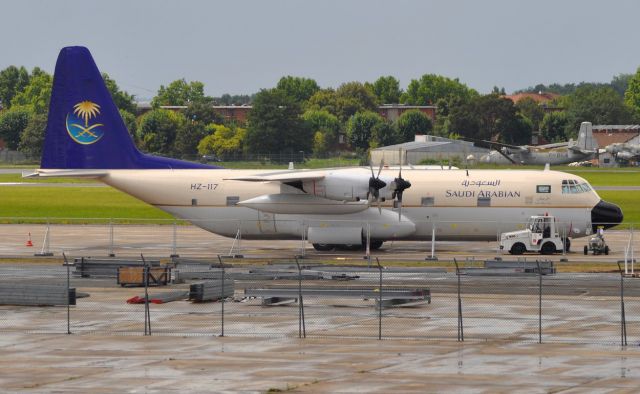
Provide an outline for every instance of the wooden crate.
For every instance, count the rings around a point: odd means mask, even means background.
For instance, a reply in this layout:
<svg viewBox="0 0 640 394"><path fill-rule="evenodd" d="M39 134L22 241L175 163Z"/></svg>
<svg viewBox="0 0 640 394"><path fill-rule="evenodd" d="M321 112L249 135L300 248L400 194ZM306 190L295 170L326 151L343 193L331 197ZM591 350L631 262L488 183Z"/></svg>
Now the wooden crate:
<svg viewBox="0 0 640 394"><path fill-rule="evenodd" d="M117 284L124 286L128 285L135 286L144 286L144 267L118 267ZM163 286L168 284L170 280L170 267L149 267L149 275L148 282L149 286Z"/></svg>

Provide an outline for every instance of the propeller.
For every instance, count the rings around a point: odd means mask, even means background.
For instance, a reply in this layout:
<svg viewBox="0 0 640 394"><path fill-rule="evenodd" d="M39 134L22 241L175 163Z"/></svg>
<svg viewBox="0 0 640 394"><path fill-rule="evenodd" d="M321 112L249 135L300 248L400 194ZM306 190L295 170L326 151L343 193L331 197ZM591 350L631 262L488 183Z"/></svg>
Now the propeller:
<svg viewBox="0 0 640 394"><path fill-rule="evenodd" d="M392 198L397 199L398 203L398 207L399 221L401 221L402 209L402 205L403 191L411 187L411 183L403 178L402 177L402 149L400 149L399 156L400 160L400 164L398 177L394 179L393 183L393 187Z"/></svg>
<svg viewBox="0 0 640 394"><path fill-rule="evenodd" d="M381 215L381 202L379 194L380 189L384 188L386 186L386 182L385 182L379 178L382 169L384 164L384 159L380 164L379 170L377 175L375 175L372 165L370 164L371 173L372 175L369 180L369 187L367 193L367 199L370 203L376 201L378 202L378 208Z"/></svg>

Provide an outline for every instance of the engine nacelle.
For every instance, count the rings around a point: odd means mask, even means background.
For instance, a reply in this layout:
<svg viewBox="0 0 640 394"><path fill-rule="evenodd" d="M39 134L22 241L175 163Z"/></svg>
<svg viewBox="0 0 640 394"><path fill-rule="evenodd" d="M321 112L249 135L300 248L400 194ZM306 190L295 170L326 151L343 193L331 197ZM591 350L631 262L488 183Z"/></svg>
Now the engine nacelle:
<svg viewBox="0 0 640 394"><path fill-rule="evenodd" d="M366 199L369 186L369 180L372 174L365 169L350 169L348 170L338 170L330 172L321 180L309 181L303 182L303 190L307 193L317 196L333 200L344 201L357 201ZM379 177L388 185L380 190L380 197L385 198L391 198L391 193L389 186L394 178L385 177Z"/></svg>

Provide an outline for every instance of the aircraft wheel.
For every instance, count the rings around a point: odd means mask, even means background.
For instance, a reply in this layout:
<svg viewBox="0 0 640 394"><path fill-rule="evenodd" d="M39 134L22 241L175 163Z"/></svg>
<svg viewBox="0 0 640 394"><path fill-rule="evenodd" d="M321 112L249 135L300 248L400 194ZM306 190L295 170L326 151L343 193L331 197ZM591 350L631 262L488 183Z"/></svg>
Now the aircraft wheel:
<svg viewBox="0 0 640 394"><path fill-rule="evenodd" d="M572 241L568 238L564 238L563 240L565 249L565 252L570 252L571 242Z"/></svg>
<svg viewBox="0 0 640 394"><path fill-rule="evenodd" d="M552 242L545 242L542 246L540 250L540 253L544 255L550 255L556 253L556 248L554 243Z"/></svg>
<svg viewBox="0 0 640 394"><path fill-rule="evenodd" d="M584 255L588 255L588 247L586 244L584 247Z"/></svg>
<svg viewBox="0 0 640 394"><path fill-rule="evenodd" d="M526 248L524 244L519 242L515 244L514 244L510 250L509 253L513 255L522 255L526 250Z"/></svg>
<svg viewBox="0 0 640 394"><path fill-rule="evenodd" d="M604 248L604 254L607 255L609 254L609 248L607 244Z"/></svg>
<svg viewBox="0 0 640 394"><path fill-rule="evenodd" d="M373 240L371 241L370 242L370 249L372 250L376 250L380 249L383 244L384 241L380 240Z"/></svg>
<svg viewBox="0 0 640 394"><path fill-rule="evenodd" d="M329 251L333 250L335 246L331 244L324 244L314 243L312 244L315 250L320 251Z"/></svg>

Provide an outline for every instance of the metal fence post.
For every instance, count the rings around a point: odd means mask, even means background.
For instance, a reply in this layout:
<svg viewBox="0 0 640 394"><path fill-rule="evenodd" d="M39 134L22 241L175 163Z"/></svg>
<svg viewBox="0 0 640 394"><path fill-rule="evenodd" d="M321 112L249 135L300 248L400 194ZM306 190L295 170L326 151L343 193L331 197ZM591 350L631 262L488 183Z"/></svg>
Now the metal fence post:
<svg viewBox="0 0 640 394"><path fill-rule="evenodd" d="M306 235L305 228L305 223L303 219L301 222L301 252L300 254L301 258L305 258Z"/></svg>
<svg viewBox="0 0 640 394"><path fill-rule="evenodd" d="M180 256L177 254L177 223L174 219L172 228L173 232L172 241L172 252L170 256L171 258L175 258Z"/></svg>
<svg viewBox="0 0 640 394"><path fill-rule="evenodd" d="M114 248L114 234L113 221L111 217L109 220L109 249L108 256L111 257L115 257Z"/></svg>
<svg viewBox="0 0 640 394"><path fill-rule="evenodd" d="M462 308L461 291L461 282L459 266L456 258L454 258L454 263L456 268L457 282L457 295L458 299L457 308L458 317L457 324L457 341L464 341L463 322Z"/></svg>
<svg viewBox="0 0 640 394"><path fill-rule="evenodd" d="M368 221L367 223L366 243L365 248L365 258L369 260L370 262L370 224Z"/></svg>
<svg viewBox="0 0 640 394"><path fill-rule="evenodd" d="M620 262L617 262L620 274L620 285L621 319L621 346L627 346L627 340L626 319L625 311L624 296L624 276L623 271L620 265Z"/></svg>
<svg viewBox="0 0 640 394"><path fill-rule="evenodd" d="M379 260L376 256L376 261L378 266L379 272L379 297L378 314L379 322L378 339L381 340L382 336L382 310L383 306L382 302L383 288L382 289L383 281L382 268L380 264Z"/></svg>
<svg viewBox="0 0 640 394"><path fill-rule="evenodd" d="M432 228L431 247L431 253L430 257L427 257L426 260L437 260L437 258L435 255L435 235L436 231L435 226L435 221L432 221Z"/></svg>
<svg viewBox="0 0 640 394"><path fill-rule="evenodd" d="M220 337L224 337L224 327L225 305L225 268L224 264L221 264L222 273L221 278L221 333Z"/></svg>
<svg viewBox="0 0 640 394"><path fill-rule="evenodd" d="M67 258L64 252L62 252L62 254L66 267L67 282L66 280L67 288L67 334L71 334L70 327L70 302L69 298L70 294L70 272L69 263Z"/></svg>
<svg viewBox="0 0 640 394"><path fill-rule="evenodd" d="M542 342L542 273L540 268L540 264L539 260L536 259L536 263L538 272L539 282L539 301L538 316L538 333L539 339L538 343L541 344Z"/></svg>
<svg viewBox="0 0 640 394"><path fill-rule="evenodd" d="M299 257L295 256L295 261L297 266L298 272L298 284L299 314L299 338L306 338L306 330L304 312L304 307L302 289L302 280L301 269L298 258Z"/></svg>
<svg viewBox="0 0 640 394"><path fill-rule="evenodd" d="M143 262L144 281L145 291L145 325L144 336L151 335L150 309L149 306L148 283L149 273L149 268L144 257L141 253L141 258Z"/></svg>
<svg viewBox="0 0 640 394"><path fill-rule="evenodd" d="M53 256L53 254L50 250L50 225L49 218L47 218L47 222L42 248L40 252L34 254L34 256Z"/></svg>

